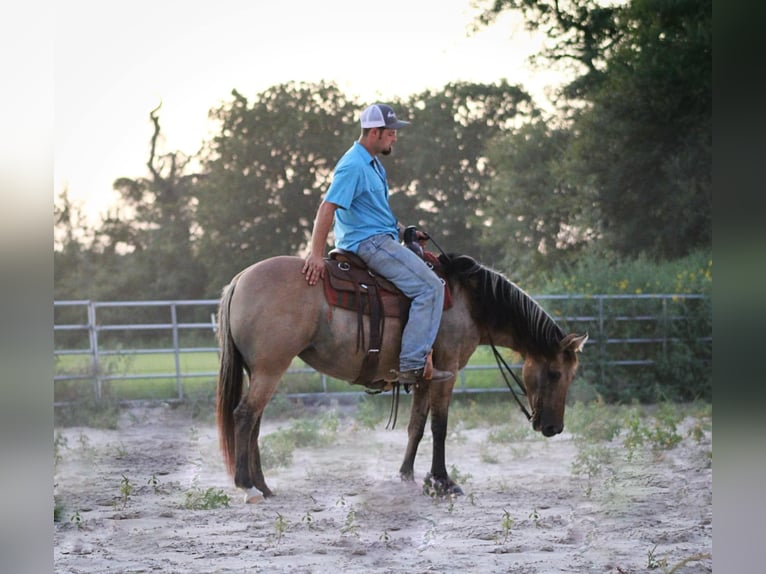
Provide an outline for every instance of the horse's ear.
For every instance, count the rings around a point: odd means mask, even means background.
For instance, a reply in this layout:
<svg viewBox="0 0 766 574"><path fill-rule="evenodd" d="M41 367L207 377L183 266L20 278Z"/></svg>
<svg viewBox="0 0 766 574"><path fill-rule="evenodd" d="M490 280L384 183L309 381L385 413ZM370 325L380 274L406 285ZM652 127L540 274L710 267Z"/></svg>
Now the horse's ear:
<svg viewBox="0 0 766 574"><path fill-rule="evenodd" d="M587 331L584 335L570 334L566 335L560 344L560 348L562 351L581 352L589 337Z"/></svg>

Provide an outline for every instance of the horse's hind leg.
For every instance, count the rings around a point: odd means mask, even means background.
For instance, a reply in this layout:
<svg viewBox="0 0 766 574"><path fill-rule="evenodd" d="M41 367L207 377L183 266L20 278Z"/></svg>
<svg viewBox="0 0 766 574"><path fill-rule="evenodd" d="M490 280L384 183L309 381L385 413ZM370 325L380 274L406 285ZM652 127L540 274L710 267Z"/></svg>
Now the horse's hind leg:
<svg viewBox="0 0 766 574"><path fill-rule="evenodd" d="M264 409L273 395L284 371L276 375L264 375L254 371L250 378L250 386L247 394L242 399L235 411L235 442L236 454L235 485L245 490L245 502L257 502L262 497L269 497L273 494L266 484L262 469L258 441L262 416Z"/></svg>

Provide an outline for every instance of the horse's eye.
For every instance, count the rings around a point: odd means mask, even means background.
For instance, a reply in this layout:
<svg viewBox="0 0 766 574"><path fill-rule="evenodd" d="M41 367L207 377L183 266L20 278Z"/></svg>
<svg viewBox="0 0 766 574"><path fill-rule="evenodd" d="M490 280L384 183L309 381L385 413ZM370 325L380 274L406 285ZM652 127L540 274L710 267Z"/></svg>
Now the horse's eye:
<svg viewBox="0 0 766 574"><path fill-rule="evenodd" d="M561 371L549 371L548 376L550 381L552 382L556 382L560 379L561 375Z"/></svg>

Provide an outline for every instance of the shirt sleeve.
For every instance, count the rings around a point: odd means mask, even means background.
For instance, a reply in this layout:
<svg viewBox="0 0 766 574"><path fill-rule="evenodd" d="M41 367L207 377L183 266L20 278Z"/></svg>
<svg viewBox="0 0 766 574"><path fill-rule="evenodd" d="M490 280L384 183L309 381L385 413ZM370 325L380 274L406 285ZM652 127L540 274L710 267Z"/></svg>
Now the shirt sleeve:
<svg viewBox="0 0 766 574"><path fill-rule="evenodd" d="M334 172L332 181L324 199L328 202L332 203L343 209L348 209L353 200L359 185L357 185L359 177L358 170L354 169L348 162L337 166Z"/></svg>

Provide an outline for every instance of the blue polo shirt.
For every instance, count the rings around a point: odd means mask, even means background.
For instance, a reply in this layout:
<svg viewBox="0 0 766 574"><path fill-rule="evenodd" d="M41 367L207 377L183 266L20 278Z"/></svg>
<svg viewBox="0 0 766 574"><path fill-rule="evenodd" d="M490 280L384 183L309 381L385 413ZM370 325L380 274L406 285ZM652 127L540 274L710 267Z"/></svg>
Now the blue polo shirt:
<svg viewBox="0 0 766 574"><path fill-rule="evenodd" d="M334 231L336 247L356 253L360 242L374 235L388 234L394 239L398 239L397 221L392 212L388 200L389 193L385 170L379 160L373 156L357 141L340 159L335 168L332 182L323 200L339 206L335 213Z"/></svg>

